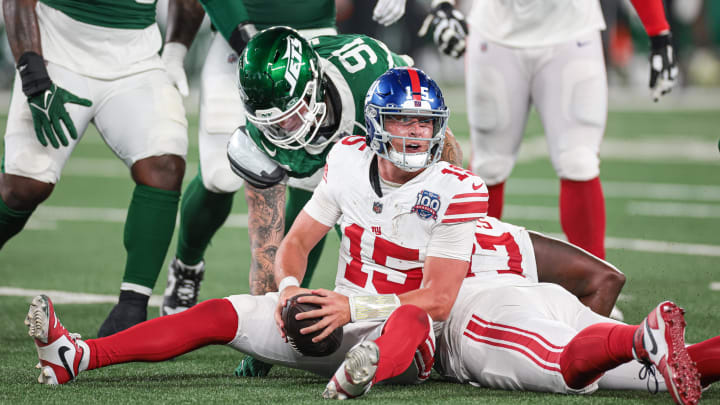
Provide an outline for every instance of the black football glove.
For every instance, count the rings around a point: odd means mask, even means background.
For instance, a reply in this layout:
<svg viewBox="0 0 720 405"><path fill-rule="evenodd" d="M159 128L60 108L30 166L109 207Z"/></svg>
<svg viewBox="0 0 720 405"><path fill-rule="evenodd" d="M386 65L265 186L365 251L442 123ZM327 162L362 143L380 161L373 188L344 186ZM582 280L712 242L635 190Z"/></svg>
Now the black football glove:
<svg viewBox="0 0 720 405"><path fill-rule="evenodd" d="M656 103L661 96L671 91L678 73L674 52L671 42L671 33L666 33L650 37L651 48L649 60L650 62L650 79L649 84L652 94L653 99Z"/></svg>
<svg viewBox="0 0 720 405"><path fill-rule="evenodd" d="M464 54L466 46L465 39L468 33L468 27L463 14L453 6L454 5L446 0L435 5L424 21L417 35L423 38L431 29L434 42L438 47L440 51L448 55L458 58Z"/></svg>

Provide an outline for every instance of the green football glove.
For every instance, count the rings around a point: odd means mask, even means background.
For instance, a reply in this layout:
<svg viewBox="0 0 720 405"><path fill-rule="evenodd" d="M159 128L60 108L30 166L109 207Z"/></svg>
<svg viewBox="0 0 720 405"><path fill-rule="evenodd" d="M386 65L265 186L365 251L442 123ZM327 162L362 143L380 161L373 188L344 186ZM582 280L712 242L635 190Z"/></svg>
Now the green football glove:
<svg viewBox="0 0 720 405"><path fill-rule="evenodd" d="M69 142L61 125L61 121L72 139L77 139L77 131L68 113L65 108L64 104L71 103L88 107L93 104L90 100L81 98L51 83L50 88L39 94L28 98L28 102L32 115L36 135L39 141L44 146L48 146L48 140L54 148L59 148L59 142L64 146L68 146Z"/></svg>
<svg viewBox="0 0 720 405"><path fill-rule="evenodd" d="M42 56L34 52L25 52L18 60L17 66L21 79L23 92L27 96L37 138L43 146L48 146L48 140L53 147L58 148L60 143L65 147L69 144L65 133L66 129L72 139L77 139L77 131L65 108L65 103L72 103L88 107L92 105L91 101L77 96L55 85L50 79Z"/></svg>

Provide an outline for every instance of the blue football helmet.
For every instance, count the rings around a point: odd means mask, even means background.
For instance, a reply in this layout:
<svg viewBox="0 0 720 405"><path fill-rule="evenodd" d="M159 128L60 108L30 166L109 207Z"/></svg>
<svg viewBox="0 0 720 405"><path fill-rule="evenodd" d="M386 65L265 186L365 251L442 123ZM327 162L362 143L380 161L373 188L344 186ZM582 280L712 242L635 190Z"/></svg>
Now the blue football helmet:
<svg viewBox="0 0 720 405"><path fill-rule="evenodd" d="M440 89L434 81L419 69L407 67L391 69L379 77L371 86L366 96L364 111L367 131L366 142L373 151L381 157L390 161L396 166L406 171L413 172L429 166L439 160L442 152L449 113ZM407 123L432 121L432 138L423 138L393 134L385 130L386 122L390 119ZM421 147L422 143L427 143L427 148Z"/></svg>

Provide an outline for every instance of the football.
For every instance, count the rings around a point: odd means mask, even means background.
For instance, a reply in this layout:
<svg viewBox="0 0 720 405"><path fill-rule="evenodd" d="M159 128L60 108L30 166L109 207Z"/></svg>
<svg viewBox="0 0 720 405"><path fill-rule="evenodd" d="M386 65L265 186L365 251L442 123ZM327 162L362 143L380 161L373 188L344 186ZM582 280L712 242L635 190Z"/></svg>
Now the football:
<svg viewBox="0 0 720 405"><path fill-rule="evenodd" d="M340 347L343 336L343 328L336 328L330 335L321 341L316 343L312 341L312 338L320 334L320 331L305 335L301 334L299 330L317 323L321 318L315 318L299 320L295 319L296 315L303 312L319 309L319 305L307 303L301 303L296 300L301 297L313 294L299 294L287 300L281 314L284 325L287 338L292 347L299 353L306 356L321 357L329 355L333 353Z"/></svg>

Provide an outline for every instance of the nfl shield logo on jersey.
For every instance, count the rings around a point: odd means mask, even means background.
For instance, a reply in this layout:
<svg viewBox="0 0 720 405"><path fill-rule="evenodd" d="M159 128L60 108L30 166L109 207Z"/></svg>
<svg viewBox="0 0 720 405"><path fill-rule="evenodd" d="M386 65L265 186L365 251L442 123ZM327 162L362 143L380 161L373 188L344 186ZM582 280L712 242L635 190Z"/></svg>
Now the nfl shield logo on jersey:
<svg viewBox="0 0 720 405"><path fill-rule="evenodd" d="M420 218L425 219L433 218L433 220L437 219L437 213L440 207L440 202L439 195L423 189L421 192L417 194L417 198L416 203L411 210L411 213L416 212Z"/></svg>
<svg viewBox="0 0 720 405"><path fill-rule="evenodd" d="M381 213L383 208L383 204L377 201L373 203L373 210L376 214L380 214Z"/></svg>

